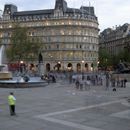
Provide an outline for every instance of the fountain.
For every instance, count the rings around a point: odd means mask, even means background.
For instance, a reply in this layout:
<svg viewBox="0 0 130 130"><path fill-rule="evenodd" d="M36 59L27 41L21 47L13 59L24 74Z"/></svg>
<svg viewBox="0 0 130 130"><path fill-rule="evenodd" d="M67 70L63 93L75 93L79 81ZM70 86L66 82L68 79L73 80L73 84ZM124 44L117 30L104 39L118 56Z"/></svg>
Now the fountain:
<svg viewBox="0 0 130 130"><path fill-rule="evenodd" d="M8 71L8 66L4 64L2 64L2 58L3 60L2 56L3 58L4 49L4 45L2 45L0 49L0 80L7 80L12 79L12 73Z"/></svg>
<svg viewBox="0 0 130 130"><path fill-rule="evenodd" d="M41 77L31 77L31 78L25 75L23 76L13 77L11 72L9 71L8 70L8 66L6 64L2 64L3 62L3 57L4 51L5 49L3 44L0 49L0 87L3 88L23 88L38 87L42 87L47 85L48 84L45 80L41 80Z"/></svg>

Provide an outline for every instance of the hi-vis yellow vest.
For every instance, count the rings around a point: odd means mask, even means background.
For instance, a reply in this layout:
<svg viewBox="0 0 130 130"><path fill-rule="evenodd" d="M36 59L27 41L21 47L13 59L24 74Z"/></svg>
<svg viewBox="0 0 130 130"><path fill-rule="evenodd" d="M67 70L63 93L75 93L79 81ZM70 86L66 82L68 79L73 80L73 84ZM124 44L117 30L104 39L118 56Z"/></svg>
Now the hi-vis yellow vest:
<svg viewBox="0 0 130 130"><path fill-rule="evenodd" d="M15 100L17 100L13 97L15 96L10 95L8 97L8 101L9 105L15 105Z"/></svg>

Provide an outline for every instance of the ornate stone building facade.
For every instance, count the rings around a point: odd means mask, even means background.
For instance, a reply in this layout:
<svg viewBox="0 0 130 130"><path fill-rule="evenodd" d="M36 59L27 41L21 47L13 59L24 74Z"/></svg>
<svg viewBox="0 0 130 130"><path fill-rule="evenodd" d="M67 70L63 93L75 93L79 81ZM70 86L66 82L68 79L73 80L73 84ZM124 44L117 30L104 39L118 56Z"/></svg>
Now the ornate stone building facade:
<svg viewBox="0 0 130 130"><path fill-rule="evenodd" d="M104 30L104 31L100 33L99 44L99 50L102 49L103 49L107 50L110 55L113 56L117 55L121 52L126 48L129 48L130 44L129 41L130 43L130 24L127 23L121 26L119 26L113 29L112 28L108 28Z"/></svg>
<svg viewBox="0 0 130 130"><path fill-rule="evenodd" d="M67 6L67 2L63 0L56 0L54 9L41 10L29 11L17 11L17 7L15 5L7 4L6 4L4 8L3 15L0 21L0 38L2 39L2 43L4 44L8 44L10 42L10 38L12 29L12 24L16 22L19 22L20 26L23 27L27 27L28 29L28 37L32 37L32 40L37 40L37 42L42 42L43 46L42 46L40 51L42 55L43 59L43 62L45 71L58 70L72 70L76 72L79 71L91 71L94 66L96 70L98 59L98 31L99 33L98 25L98 21L96 16L95 15L94 11L94 7L89 7L83 6L79 9L74 8L70 8ZM37 60L36 63L37 65Z"/></svg>

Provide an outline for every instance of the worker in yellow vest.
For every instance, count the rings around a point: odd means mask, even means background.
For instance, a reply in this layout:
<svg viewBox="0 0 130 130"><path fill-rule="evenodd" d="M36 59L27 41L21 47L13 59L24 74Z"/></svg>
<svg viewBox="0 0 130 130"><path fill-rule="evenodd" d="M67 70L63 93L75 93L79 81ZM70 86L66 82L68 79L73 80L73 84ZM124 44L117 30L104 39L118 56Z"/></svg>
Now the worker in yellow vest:
<svg viewBox="0 0 130 130"><path fill-rule="evenodd" d="M13 92L10 92L10 93L8 97L8 102L10 110L10 114L11 116L16 115L15 111L15 107L16 99L14 96Z"/></svg>

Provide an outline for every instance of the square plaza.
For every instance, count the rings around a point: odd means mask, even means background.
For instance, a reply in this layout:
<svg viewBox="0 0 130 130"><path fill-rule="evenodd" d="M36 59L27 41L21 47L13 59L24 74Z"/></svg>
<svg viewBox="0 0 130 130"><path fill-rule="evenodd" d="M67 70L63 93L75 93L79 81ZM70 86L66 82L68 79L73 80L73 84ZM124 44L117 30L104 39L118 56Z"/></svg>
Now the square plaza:
<svg viewBox="0 0 130 130"><path fill-rule="evenodd" d="M43 87L27 88L19 88L15 89L11 88L12 89L6 88L0 88L0 100L1 98L0 107L0 130L58 130L116 130L114 129L123 130L130 130L130 123L129 125L130 119L129 117L130 113L130 103L128 102L130 90L130 85L128 82L126 88L118 88L116 92L113 92L111 88L107 90L102 86L92 86L90 90L85 90L81 91L75 89L75 84L70 84L66 82L59 82L55 83L51 83L48 85ZM7 97L10 92L14 92L17 100L16 106L16 110L17 116L9 116L9 110L7 101Z"/></svg>

